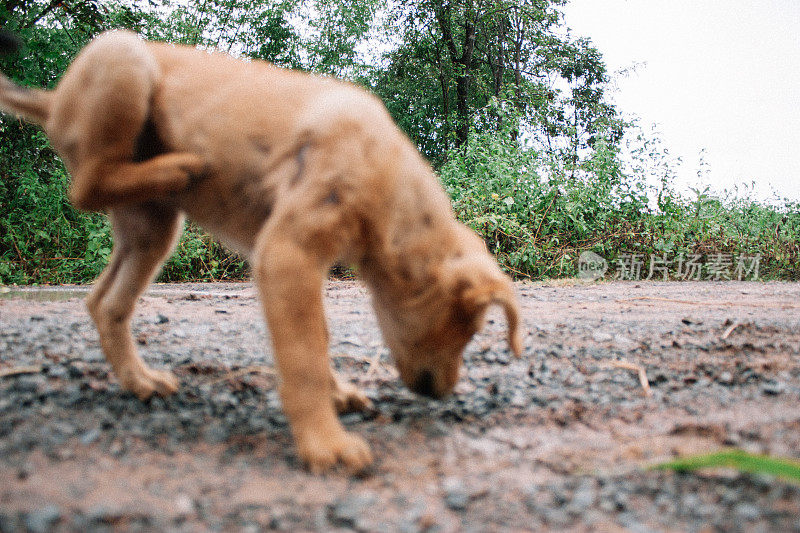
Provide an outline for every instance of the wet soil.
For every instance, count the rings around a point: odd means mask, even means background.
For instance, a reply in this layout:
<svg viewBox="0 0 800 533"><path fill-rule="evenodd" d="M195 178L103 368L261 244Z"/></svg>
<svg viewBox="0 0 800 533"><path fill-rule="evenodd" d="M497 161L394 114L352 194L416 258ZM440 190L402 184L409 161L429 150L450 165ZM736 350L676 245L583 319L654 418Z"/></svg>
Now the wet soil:
<svg viewBox="0 0 800 533"><path fill-rule="evenodd" d="M377 328L365 288L354 282L330 282L325 289L334 367L374 400L375 412L343 415L344 425L368 439L377 461L369 473L356 479L339 470L320 477L307 473L297 459L275 388L272 352L251 284L156 285L141 299L133 326L140 354L155 368L172 368L183 383L178 395L143 403L121 391L100 351L97 336L82 303L85 287L0 291L0 531L99 530L203 530L516 531L520 530L687 531L800 531L800 487L778 479L723 470L686 474L649 470L647 466L682 455L730 447L800 459L800 285L784 283L655 283L651 282L518 284L526 331L524 357L517 361L506 349L503 314L493 311L486 327L466 348L463 373L454 397L438 402L415 397L399 382Z"/></svg>

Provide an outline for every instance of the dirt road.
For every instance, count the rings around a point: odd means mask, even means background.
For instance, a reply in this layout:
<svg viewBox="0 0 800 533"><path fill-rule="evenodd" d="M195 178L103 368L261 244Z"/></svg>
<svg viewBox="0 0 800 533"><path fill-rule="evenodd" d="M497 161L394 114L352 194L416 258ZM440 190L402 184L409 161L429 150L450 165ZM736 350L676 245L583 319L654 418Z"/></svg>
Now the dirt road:
<svg viewBox="0 0 800 533"><path fill-rule="evenodd" d="M503 314L493 312L486 329L466 348L464 373L454 396L443 403L416 398L400 384L381 339L365 289L353 282L330 282L325 289L334 365L374 400L376 412L343 416L346 427L367 437L378 460L369 475L355 480L338 471L321 477L306 473L298 462L275 389L272 357L254 290L250 284L157 285L141 300L134 326L140 352L152 366L173 368L183 382L178 395L143 404L120 390L101 354L96 333L80 301L85 289L12 290L0 296L0 531L31 530L298 530L428 531L579 530L800 530L800 487L768 477L720 471L689 475L646 470L648 465L684 454L734 447L782 456L800 458L800 284L777 283L686 283L518 284L527 332L524 359L514 360L505 347Z"/></svg>

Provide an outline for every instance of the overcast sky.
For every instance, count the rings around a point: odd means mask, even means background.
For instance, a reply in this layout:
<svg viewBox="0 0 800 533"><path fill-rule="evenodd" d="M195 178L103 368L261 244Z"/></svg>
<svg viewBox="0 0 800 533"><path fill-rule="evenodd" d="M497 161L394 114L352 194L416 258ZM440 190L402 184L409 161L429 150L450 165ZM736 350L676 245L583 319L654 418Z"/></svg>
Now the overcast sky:
<svg viewBox="0 0 800 533"><path fill-rule="evenodd" d="M610 70L614 71L644 62L634 73L618 82L619 90L614 99L623 112L636 114L646 124L656 123L670 151L686 159L677 183L681 189L698 184L698 154L705 148L709 171L704 181L718 191L743 183L756 182L756 196L764 200L775 192L780 196L800 201L800 0L573 0L565 9L566 23L576 36L588 36L604 55Z"/></svg>

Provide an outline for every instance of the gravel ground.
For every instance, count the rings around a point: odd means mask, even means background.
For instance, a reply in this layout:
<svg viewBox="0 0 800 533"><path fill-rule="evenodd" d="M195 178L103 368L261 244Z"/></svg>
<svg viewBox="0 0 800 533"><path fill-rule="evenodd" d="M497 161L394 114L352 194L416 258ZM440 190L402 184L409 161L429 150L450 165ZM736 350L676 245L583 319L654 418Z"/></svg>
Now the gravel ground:
<svg viewBox="0 0 800 533"><path fill-rule="evenodd" d="M133 327L140 351L151 366L174 369L183 383L177 396L143 403L121 392L101 354L97 337L81 301L85 288L13 290L0 296L0 531L101 530L235 530L484 531L489 530L800 531L800 487L773 478L722 471L682 474L648 470L646 466L681 455L732 447L800 459L800 285L784 283L684 283L518 284L527 333L524 358L516 361L505 348L503 314L491 313L486 329L467 347L462 378L453 397L441 403L417 398L400 385L380 336L367 293L357 282L329 282L326 291L333 361L340 373L363 388L376 405L374 413L344 415L344 425L369 439L377 462L367 475L354 479L339 471L313 477L299 465L275 389L272 356L252 284L155 285L141 300ZM647 396L637 369L643 369L652 394Z"/></svg>

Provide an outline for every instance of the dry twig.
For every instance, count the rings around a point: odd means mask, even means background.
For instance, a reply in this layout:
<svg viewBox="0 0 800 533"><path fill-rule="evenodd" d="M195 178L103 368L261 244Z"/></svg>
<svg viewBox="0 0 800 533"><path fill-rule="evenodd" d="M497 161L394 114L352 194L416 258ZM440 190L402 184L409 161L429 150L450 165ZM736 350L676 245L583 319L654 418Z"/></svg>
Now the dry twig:
<svg viewBox="0 0 800 533"><path fill-rule="evenodd" d="M8 377L25 374L34 374L42 372L42 367L38 365L34 366L27 366L13 367L4 369L0 369L0 378Z"/></svg>
<svg viewBox="0 0 800 533"><path fill-rule="evenodd" d="M723 340L727 339L731 334L734 330L741 326L743 326L743 324L739 322L734 322L731 326L726 329L721 338Z"/></svg>
<svg viewBox="0 0 800 533"><path fill-rule="evenodd" d="M228 372L224 375L208 382L207 384L212 385L225 381L254 373L259 373L265 375L273 376L277 374L276 370L271 367L260 365L262 366L256 366L246 367L246 368Z"/></svg>
<svg viewBox="0 0 800 533"><path fill-rule="evenodd" d="M623 360L616 360L609 363L611 367L629 370L637 372L641 386L644 392L645 396L649 397L652 396L652 392L645 370L642 366Z"/></svg>
<svg viewBox="0 0 800 533"><path fill-rule="evenodd" d="M772 303L754 302L748 302L744 301L740 302L718 301L702 301L684 300L667 298L644 296L624 299L617 299L614 303L625 303L646 302L650 301L672 303L689 305L706 306L744 307L769 308L775 308L779 306L782 309L799 309L800 305L796 305L788 302L776 302Z"/></svg>
<svg viewBox="0 0 800 533"><path fill-rule="evenodd" d="M367 378L371 377L376 374L381 364L380 360L381 356L381 351L377 350L374 356L370 360L368 369L366 375Z"/></svg>
<svg viewBox="0 0 800 533"><path fill-rule="evenodd" d="M365 377L370 378L377 372L379 368L384 367L391 370L391 367L380 361L381 355L382 355L379 349L374 356L369 357L347 354L334 354L330 357L337 357L348 358L360 362L368 363L367 372Z"/></svg>

